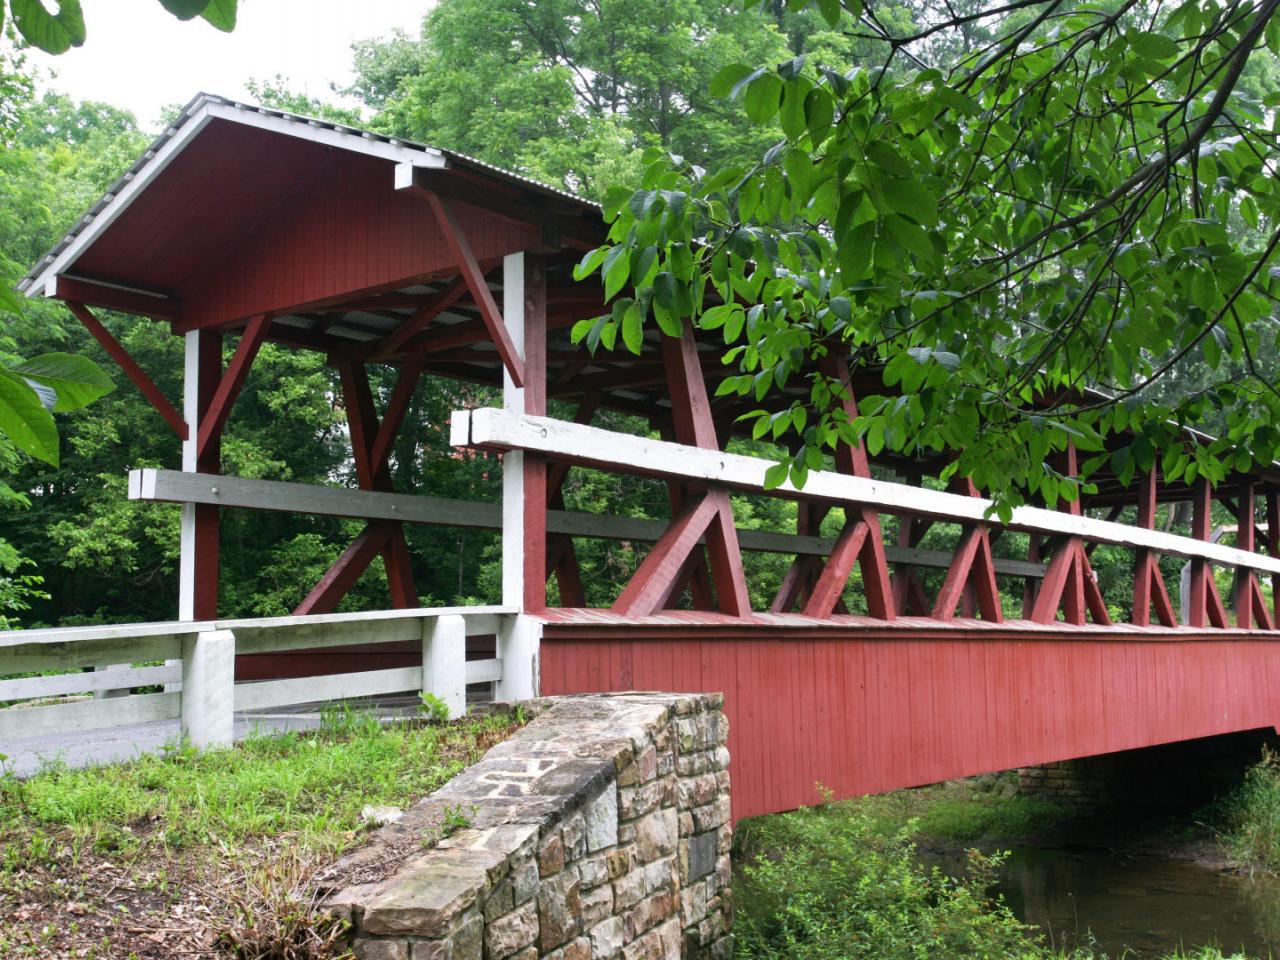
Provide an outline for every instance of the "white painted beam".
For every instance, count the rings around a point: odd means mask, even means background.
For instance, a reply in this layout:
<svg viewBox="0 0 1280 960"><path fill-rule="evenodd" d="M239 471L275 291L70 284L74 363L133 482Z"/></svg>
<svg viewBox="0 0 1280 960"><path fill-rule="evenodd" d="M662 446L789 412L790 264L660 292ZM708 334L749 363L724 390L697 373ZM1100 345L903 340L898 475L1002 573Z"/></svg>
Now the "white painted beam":
<svg viewBox="0 0 1280 960"><path fill-rule="evenodd" d="M417 666L236 684L234 690L235 711L259 710L302 703L320 703L415 691L421 689L422 669Z"/></svg>
<svg viewBox="0 0 1280 960"><path fill-rule="evenodd" d="M95 700L36 707L13 707L0 710L0 743L6 743L17 739L107 727L115 727L161 720L171 720L179 717L181 693L154 693L111 699Z"/></svg>
<svg viewBox="0 0 1280 960"><path fill-rule="evenodd" d="M586 425L486 408L470 411L465 420L470 446L501 450L536 451L603 469L661 477L702 480L740 490L763 494L765 473L771 465L770 460L689 447L676 443L622 434ZM1280 558L1274 558L1196 539L1038 507L1015 507L1008 528L1042 534L1076 536L1088 540L1190 557L1200 557L1218 563L1280 574ZM809 498L841 504L858 504L890 512L921 515L948 522L991 522L986 513L990 500L828 471L813 471L802 492L786 483L771 492L777 495Z"/></svg>
<svg viewBox="0 0 1280 960"><path fill-rule="evenodd" d="M195 476L198 457L198 438L201 414L199 399L201 332L192 330L184 335L184 399L183 414L187 424L188 437L182 444L182 470ZM195 619L196 569L197 544L196 539L196 503L183 503L181 512L180 529L178 620L190 621Z"/></svg>
<svg viewBox="0 0 1280 960"><path fill-rule="evenodd" d="M42 698L92 692L126 690L130 688L174 683L181 679L181 668L174 663L161 666L141 667L115 666L92 672L77 672L0 681L0 701Z"/></svg>
<svg viewBox="0 0 1280 960"><path fill-rule="evenodd" d="M416 495L398 494L227 476L213 476L149 468L129 471L129 499L183 503L204 503L227 507L358 518L393 520L428 525L495 530L502 530L502 507L498 504ZM571 511L550 510L547 518L548 532L578 537L655 542L669 525L666 520L610 516ZM743 550L818 556L829 556L835 540L830 538L739 528L738 539ZM885 545L888 561L946 570L951 564L951 553ZM996 573L1013 576L1043 577L1044 566L1026 560L996 559Z"/></svg>

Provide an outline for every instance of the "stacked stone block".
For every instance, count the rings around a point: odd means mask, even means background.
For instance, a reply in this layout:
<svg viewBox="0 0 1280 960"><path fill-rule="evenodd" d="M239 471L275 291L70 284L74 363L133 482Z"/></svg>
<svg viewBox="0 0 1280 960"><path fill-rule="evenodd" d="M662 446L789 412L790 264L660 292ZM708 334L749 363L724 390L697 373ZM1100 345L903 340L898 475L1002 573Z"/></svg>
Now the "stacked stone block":
<svg viewBox="0 0 1280 960"><path fill-rule="evenodd" d="M361 960L723 960L732 954L729 777L722 699L716 695L622 694L546 699L529 706L540 715L516 736L491 750L484 759L417 806L329 874L359 879L444 813L465 812L471 824L424 853L407 858L388 879L352 883L329 898L330 907L352 921L352 949Z"/></svg>

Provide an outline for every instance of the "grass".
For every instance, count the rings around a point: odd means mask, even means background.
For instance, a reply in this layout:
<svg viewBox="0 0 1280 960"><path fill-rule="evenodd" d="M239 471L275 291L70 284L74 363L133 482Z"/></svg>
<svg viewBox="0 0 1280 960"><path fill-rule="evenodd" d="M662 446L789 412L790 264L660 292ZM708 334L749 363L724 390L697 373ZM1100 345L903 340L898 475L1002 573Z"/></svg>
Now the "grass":
<svg viewBox="0 0 1280 960"><path fill-rule="evenodd" d="M445 725L383 724L366 712L345 709L326 711L319 731L253 736L232 748L200 752L181 746L125 764L77 770L54 766L25 781L0 776L0 956L170 957L175 953L173 939L182 928L184 956L228 956L236 937L262 937L249 921L275 896L284 915L306 907L306 877L365 836L361 810L366 805L406 806L444 784L512 730L512 717L497 715ZM242 957L319 957L318 952L255 952L246 947ZM295 924L276 939L309 936Z"/></svg>
<svg viewBox="0 0 1280 960"><path fill-rule="evenodd" d="M1016 783L1016 775L1006 774L986 780L959 781L845 801L830 802L809 809L810 815L836 822L853 814L866 817L880 833L887 834L913 823L914 834L919 840L958 845L982 840L1005 841L1047 832L1078 815L1077 811L1063 804L1041 798L1009 794ZM740 855L748 855L754 843L752 833L758 821L746 821L738 826L735 843Z"/></svg>
<svg viewBox="0 0 1280 960"><path fill-rule="evenodd" d="M1223 842L1233 859L1250 869L1280 874L1280 755L1268 748L1264 748L1262 760L1248 770L1242 783L1209 811L1210 818L1219 825Z"/></svg>

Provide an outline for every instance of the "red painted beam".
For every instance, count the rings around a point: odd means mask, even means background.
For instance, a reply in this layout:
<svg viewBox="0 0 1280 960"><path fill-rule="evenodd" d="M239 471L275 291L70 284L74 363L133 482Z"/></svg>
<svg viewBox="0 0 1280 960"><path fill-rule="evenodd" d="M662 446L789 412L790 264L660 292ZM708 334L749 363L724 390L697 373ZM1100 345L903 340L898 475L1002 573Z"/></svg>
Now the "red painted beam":
<svg viewBox="0 0 1280 960"><path fill-rule="evenodd" d="M298 615L332 612L378 554L387 544L393 531L390 524L369 524L344 551L307 596L292 613Z"/></svg>
<svg viewBox="0 0 1280 960"><path fill-rule="evenodd" d="M225 374L221 378L220 382L207 410L201 418L197 440L197 456L202 455L215 437L220 435L272 322L271 315L264 315L253 319L247 326Z"/></svg>
<svg viewBox="0 0 1280 960"><path fill-rule="evenodd" d="M181 302L171 295L139 292L106 282L97 282L64 276L55 277L53 291L49 296L65 301L91 305L106 309L147 317L173 321L178 319L181 313Z"/></svg>
<svg viewBox="0 0 1280 960"><path fill-rule="evenodd" d="M547 265L543 256L527 252L523 255L523 312L524 354L522 371L524 411L528 415L545 416L547 411ZM526 451L523 457L523 564L522 577L525 611L536 612L546 609L547 553L548 464L544 455ZM518 384L521 380L513 375L511 380Z"/></svg>
<svg viewBox="0 0 1280 960"><path fill-rule="evenodd" d="M424 329L438 316L457 302L468 289L466 281L463 277L458 277L422 304L393 331L377 342L369 352L369 359L382 360L394 355L401 347Z"/></svg>
<svg viewBox="0 0 1280 960"><path fill-rule="evenodd" d="M115 338L84 304L67 300L67 307L89 331L108 354L115 361L172 428L179 438L185 441L188 437L188 427L181 414Z"/></svg>
<svg viewBox="0 0 1280 960"><path fill-rule="evenodd" d="M649 552L613 606L613 612L628 616L646 616L660 609L668 598L684 567L686 560L713 521L719 516L721 499L728 499L723 491L710 492L695 500L679 515L675 518Z"/></svg>
<svg viewBox="0 0 1280 960"><path fill-rule="evenodd" d="M402 427L408 407L421 376L424 358L415 358L401 367L396 384L375 436L369 456L369 460L375 472L388 466L391 447Z"/></svg>
<svg viewBox="0 0 1280 960"><path fill-rule="evenodd" d="M461 274L479 309L486 328L515 386L524 386L524 364L512 340L466 237L449 203L437 195L429 192L424 194Z"/></svg>

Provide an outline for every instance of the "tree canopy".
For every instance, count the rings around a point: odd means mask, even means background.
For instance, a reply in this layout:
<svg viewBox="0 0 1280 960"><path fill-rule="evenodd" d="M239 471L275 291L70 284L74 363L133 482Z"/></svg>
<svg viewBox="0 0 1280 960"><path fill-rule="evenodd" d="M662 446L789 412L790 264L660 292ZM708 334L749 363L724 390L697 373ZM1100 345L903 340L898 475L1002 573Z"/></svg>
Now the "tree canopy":
<svg viewBox="0 0 1280 960"><path fill-rule="evenodd" d="M645 322L675 332L683 315L722 333L732 370L719 389L757 398L754 432L793 444L795 454L771 479L800 481L836 441L865 438L870 450L955 453L951 468L1000 496L1003 509L1027 497L1076 496L1075 483L1055 471L1050 453L1072 443L1088 453L1083 474L1108 462L1125 481L1162 457L1165 477L1221 479L1227 471L1280 454L1280 393L1273 384L1278 273L1271 268L1280 239L1280 180L1276 176L1275 54L1280 48L1276 2L1118 2L1101 6L1042 0L934 8L904 27L887 22L876 3L824 0L787 4L792 9L818 8L832 29L871 45L879 54L854 66L804 54L779 62L743 62L720 69L710 91L737 106L742 124L781 131L756 157L702 166L678 156L651 154L639 189L618 186L607 193L612 245L587 255L580 272L600 271L610 297L634 284L606 316L577 330L590 343L620 339L635 348ZM860 416L850 422L837 401L849 389L813 367L833 350L852 351L860 364L882 370L885 395L860 397ZM1195 442L1176 427L1208 423L1221 429L1218 442ZM1165 389L1181 373L1195 389Z"/></svg>

